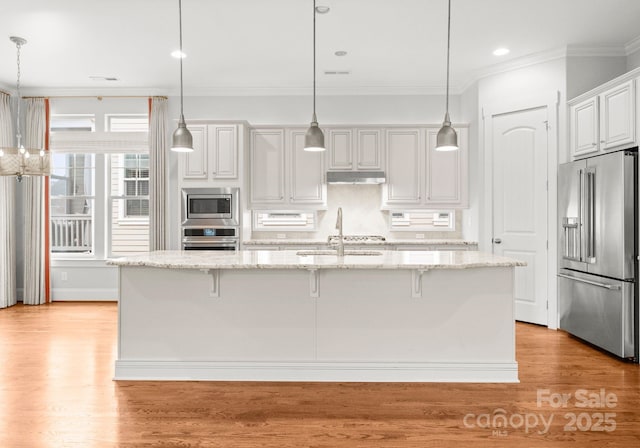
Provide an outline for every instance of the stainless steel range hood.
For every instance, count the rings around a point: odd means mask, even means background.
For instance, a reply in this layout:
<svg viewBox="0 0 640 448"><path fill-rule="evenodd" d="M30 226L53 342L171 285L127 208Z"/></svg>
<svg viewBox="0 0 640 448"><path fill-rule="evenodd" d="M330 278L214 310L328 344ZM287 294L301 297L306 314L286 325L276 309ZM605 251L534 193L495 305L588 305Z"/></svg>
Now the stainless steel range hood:
<svg viewBox="0 0 640 448"><path fill-rule="evenodd" d="M380 184L386 182L385 173L382 171L327 171L326 178L327 183L332 184Z"/></svg>

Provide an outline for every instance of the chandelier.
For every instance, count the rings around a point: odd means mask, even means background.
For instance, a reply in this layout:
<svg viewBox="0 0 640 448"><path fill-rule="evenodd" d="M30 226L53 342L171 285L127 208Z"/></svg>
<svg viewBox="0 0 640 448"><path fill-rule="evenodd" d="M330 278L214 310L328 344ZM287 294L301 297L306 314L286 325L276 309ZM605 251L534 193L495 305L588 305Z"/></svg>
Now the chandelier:
<svg viewBox="0 0 640 448"><path fill-rule="evenodd" d="M50 159L49 152L41 148L25 148L22 142L20 109L22 101L20 89L20 55L21 47L28 42L20 37L13 36L9 38L17 46L17 95L18 97L16 111L16 147L0 147L0 175L5 176L16 176L17 180L21 181L23 176L46 176L50 174Z"/></svg>

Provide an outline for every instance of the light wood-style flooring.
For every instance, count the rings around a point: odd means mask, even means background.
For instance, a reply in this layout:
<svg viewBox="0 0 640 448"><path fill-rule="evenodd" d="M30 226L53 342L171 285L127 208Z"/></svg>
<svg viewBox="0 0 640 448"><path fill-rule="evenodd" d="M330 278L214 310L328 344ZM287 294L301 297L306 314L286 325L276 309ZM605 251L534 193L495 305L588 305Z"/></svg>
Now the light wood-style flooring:
<svg viewBox="0 0 640 448"><path fill-rule="evenodd" d="M114 382L112 378L117 346L117 305L113 303L57 303L41 306L17 306L0 311L0 448L79 447L417 447L640 447L640 367L615 359L561 332L526 324L517 323L517 358L520 369L520 384L390 383L274 383L242 382Z"/></svg>

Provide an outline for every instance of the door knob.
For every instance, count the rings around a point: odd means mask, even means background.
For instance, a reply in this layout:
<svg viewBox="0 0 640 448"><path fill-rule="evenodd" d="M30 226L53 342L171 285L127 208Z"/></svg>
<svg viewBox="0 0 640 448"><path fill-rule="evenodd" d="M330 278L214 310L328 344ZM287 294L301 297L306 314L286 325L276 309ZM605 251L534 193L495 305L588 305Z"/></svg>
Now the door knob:
<svg viewBox="0 0 640 448"><path fill-rule="evenodd" d="M501 244L501 242L502 242L500 238L496 238L492 239L492 242L495 244Z"/></svg>

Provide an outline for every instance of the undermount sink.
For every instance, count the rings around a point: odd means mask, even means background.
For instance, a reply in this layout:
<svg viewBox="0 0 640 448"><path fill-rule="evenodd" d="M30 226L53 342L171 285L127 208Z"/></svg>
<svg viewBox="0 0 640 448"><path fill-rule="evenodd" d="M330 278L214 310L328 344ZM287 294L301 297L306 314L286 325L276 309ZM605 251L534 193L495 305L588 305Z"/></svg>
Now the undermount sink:
<svg viewBox="0 0 640 448"><path fill-rule="evenodd" d="M303 250L297 252L296 255L301 256L307 256L330 255L337 256L337 250ZM349 255L362 256L378 256L383 255L381 251L361 250L345 250L344 253L345 256Z"/></svg>

